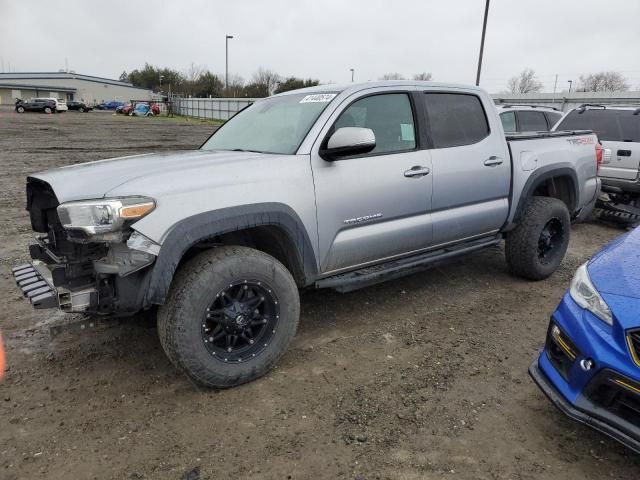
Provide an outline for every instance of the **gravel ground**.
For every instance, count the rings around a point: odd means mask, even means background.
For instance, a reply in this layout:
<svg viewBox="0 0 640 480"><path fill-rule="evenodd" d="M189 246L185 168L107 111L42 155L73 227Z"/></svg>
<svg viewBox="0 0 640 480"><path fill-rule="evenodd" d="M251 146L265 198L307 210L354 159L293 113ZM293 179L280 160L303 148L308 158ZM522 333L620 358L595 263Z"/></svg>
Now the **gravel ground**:
<svg viewBox="0 0 640 480"><path fill-rule="evenodd" d="M173 369L161 350L154 326L140 318L81 335L68 333L51 339L48 328L64 318L54 310L33 311L14 285L8 269L26 260L31 228L24 207L24 184L27 173L68 164L149 151L196 148L214 129L211 125L181 120L124 118L105 113L50 115L16 113L0 110L0 292L5 300L0 320L7 348L8 371L0 390L0 479L218 479L222 478L497 479L638 479L640 458L602 435L562 417L528 378L527 368L543 342L549 315L562 295L576 267L621 231L594 223L575 225L568 254L560 270L547 281L533 283L514 278L507 272L501 247L485 251L429 271L345 295L326 290L302 292L301 328L290 350L272 373L246 386L219 392L199 390Z"/></svg>

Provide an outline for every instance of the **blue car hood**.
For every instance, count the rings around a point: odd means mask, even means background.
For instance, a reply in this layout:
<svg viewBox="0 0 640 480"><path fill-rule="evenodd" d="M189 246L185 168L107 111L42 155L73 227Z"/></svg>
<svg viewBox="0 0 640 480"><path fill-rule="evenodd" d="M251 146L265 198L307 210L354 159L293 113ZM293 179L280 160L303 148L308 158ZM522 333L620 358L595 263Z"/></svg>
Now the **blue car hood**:
<svg viewBox="0 0 640 480"><path fill-rule="evenodd" d="M589 274L594 285L601 293L640 299L640 227L613 241L592 258L588 266Z"/></svg>

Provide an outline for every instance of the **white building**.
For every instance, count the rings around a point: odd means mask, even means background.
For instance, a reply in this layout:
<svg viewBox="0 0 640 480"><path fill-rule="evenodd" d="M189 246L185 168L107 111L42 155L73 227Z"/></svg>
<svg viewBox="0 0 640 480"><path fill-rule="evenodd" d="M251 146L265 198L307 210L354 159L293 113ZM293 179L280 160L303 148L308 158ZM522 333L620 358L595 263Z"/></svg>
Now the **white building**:
<svg viewBox="0 0 640 480"><path fill-rule="evenodd" d="M130 100L150 100L155 98L153 92L144 88L134 87L131 83L105 78L68 72L17 73L11 72L9 73L0 73L0 105L14 104L17 98L26 99L37 97L44 97L63 98L67 100L80 100L92 105L103 102L115 100L126 102Z"/></svg>

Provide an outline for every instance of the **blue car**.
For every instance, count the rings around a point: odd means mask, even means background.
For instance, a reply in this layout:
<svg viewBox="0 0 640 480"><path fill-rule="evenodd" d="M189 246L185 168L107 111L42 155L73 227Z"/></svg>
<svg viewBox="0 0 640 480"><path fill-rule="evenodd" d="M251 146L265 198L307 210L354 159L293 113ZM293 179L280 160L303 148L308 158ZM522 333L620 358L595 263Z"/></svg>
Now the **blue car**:
<svg viewBox="0 0 640 480"><path fill-rule="evenodd" d="M528 370L530 375L552 402L566 415L608 435L640 454L640 227L613 241L577 270L570 287L551 318L544 349Z"/></svg>
<svg viewBox="0 0 640 480"><path fill-rule="evenodd" d="M124 105L124 103L123 102L115 101L109 101L111 102L102 103L96 106L97 109L104 110L115 110L119 107Z"/></svg>

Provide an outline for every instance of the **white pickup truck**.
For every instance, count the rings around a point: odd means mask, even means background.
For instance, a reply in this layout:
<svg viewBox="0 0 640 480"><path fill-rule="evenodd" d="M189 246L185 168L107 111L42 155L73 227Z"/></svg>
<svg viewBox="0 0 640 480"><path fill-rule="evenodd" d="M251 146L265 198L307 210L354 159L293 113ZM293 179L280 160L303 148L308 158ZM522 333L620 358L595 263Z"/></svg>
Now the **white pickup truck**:
<svg viewBox="0 0 640 480"><path fill-rule="evenodd" d="M588 214L596 198L599 144L590 131L505 134L492 99L480 88L437 83L397 81L325 86L293 91L258 101L221 126L197 151L141 155L75 165L34 174L27 179L28 208L37 242L29 248L33 263L13 269L18 285L36 308L58 307L67 312L126 315L158 306L159 337L170 359L200 385L223 388L252 380L269 370L286 349L296 331L299 315L299 287L331 288L347 291L410 273L438 262L506 241L506 259L513 273L536 281L551 275L562 261L569 243L570 221Z"/></svg>

